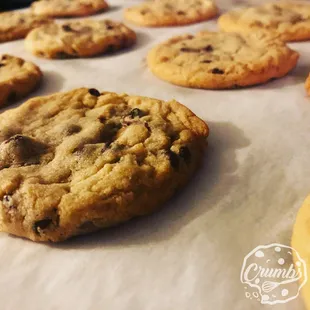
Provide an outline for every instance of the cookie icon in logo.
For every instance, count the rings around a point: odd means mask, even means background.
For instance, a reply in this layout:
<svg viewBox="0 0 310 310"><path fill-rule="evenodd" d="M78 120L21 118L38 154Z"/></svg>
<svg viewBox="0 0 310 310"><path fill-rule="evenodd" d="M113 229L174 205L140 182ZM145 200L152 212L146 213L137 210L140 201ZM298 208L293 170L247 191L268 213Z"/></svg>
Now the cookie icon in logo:
<svg viewBox="0 0 310 310"><path fill-rule="evenodd" d="M263 304L275 305L276 304L286 303L294 299L299 295L300 289L304 286L307 281L307 273L305 261L300 257L296 250L288 246L277 244L271 244L266 246L258 246L247 255L244 259L240 279L243 284L246 291L245 296L250 299L256 300ZM297 259L294 267L293 256Z"/></svg>

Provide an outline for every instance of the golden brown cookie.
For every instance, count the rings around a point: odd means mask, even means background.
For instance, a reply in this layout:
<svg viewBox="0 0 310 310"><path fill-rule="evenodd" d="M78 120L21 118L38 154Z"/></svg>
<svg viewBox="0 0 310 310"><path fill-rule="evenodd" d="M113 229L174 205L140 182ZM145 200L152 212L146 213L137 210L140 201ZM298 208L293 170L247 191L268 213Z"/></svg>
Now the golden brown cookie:
<svg viewBox="0 0 310 310"><path fill-rule="evenodd" d="M222 30L230 32L245 32L250 33L254 31L263 31L271 33L286 41L295 41L310 40L310 5L309 1L279 1L277 2L273 2L260 5L262 6L241 9L229 12L221 16L218 21L219 26Z"/></svg>
<svg viewBox="0 0 310 310"><path fill-rule="evenodd" d="M17 57L8 55L2 55L0 58L0 106L15 99L20 98L28 94L36 88L42 78L42 74L38 66L32 63Z"/></svg>
<svg viewBox="0 0 310 310"><path fill-rule="evenodd" d="M302 259L306 262L307 268L307 276L308 282L302 287L302 293L306 306L308 310L310 309L310 241L309 243L310 237L310 195L305 201L302 206L298 213L296 221L294 226L292 240L292 246L299 254ZM304 274L299 283L303 283L305 279ZM295 259L295 266L298 270L298 266L296 266L296 256Z"/></svg>
<svg viewBox="0 0 310 310"><path fill-rule="evenodd" d="M0 114L0 230L37 241L62 241L74 235L82 234L128 221L132 218L150 213L158 209L183 186L187 183L202 159L208 133L207 125L183 105L175 101L165 102L150 98L105 92L94 89L81 88L69 92L31 99L18 108Z"/></svg>
<svg viewBox="0 0 310 310"><path fill-rule="evenodd" d="M34 28L47 23L51 22L51 20L47 18L34 15L29 13L16 11L0 13L0 42L10 41L23 38Z"/></svg>
<svg viewBox="0 0 310 310"><path fill-rule="evenodd" d="M138 25L151 27L172 26L191 24L207 20L212 18L217 15L218 10L213 1L211 0L153 0L151 1L147 1L125 10L125 18L130 21Z"/></svg>
<svg viewBox="0 0 310 310"><path fill-rule="evenodd" d="M154 74L160 78L175 84L188 87L214 89L232 88L241 87L264 83L271 79L282 77L295 67L299 56L298 53L287 47L283 41L262 33L241 34L220 32L202 32L195 36L191 35L185 35L173 38L157 46L150 51L147 59L149 67Z"/></svg>
<svg viewBox="0 0 310 310"><path fill-rule="evenodd" d="M109 6L105 0L42 0L34 2L31 6L31 9L34 14L45 16L58 17L63 17L84 16L91 15L96 13L100 11L106 10Z"/></svg>
<svg viewBox="0 0 310 310"><path fill-rule="evenodd" d="M49 58L84 57L87 57L109 52L116 51L133 45L136 41L136 36L135 32L127 27L123 24L109 20L82 20L78 21L74 21L63 24L49 24L35 29L28 34L25 41L26 48L34 54L38 56Z"/></svg>

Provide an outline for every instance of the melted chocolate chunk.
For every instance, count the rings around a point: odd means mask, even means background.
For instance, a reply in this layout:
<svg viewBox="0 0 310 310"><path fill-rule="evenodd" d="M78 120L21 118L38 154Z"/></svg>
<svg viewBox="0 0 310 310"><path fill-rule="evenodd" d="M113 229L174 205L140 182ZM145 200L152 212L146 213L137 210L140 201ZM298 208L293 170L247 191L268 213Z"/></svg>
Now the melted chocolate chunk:
<svg viewBox="0 0 310 310"><path fill-rule="evenodd" d="M46 148L43 144L29 137L20 135L15 135L7 140L0 144L0 169L7 167L14 166L18 166L35 164L39 163L40 159L40 155L45 152Z"/></svg>
<svg viewBox="0 0 310 310"><path fill-rule="evenodd" d="M133 118L138 117L142 117L144 115L143 111L139 110L141 109L135 108L130 112L130 116Z"/></svg>
<svg viewBox="0 0 310 310"><path fill-rule="evenodd" d="M210 60L205 60L201 61L201 63L212 63L212 61Z"/></svg>
<svg viewBox="0 0 310 310"><path fill-rule="evenodd" d="M92 88L87 91L93 96L99 97L101 95L99 91L96 89Z"/></svg>
<svg viewBox="0 0 310 310"><path fill-rule="evenodd" d="M63 26L62 24L62 29L66 32L72 32L73 30L69 25L65 24Z"/></svg>
<svg viewBox="0 0 310 310"><path fill-rule="evenodd" d="M168 154L169 160L171 165L174 169L178 169L179 167L179 159L178 155L170 150L169 150L167 154Z"/></svg>
<svg viewBox="0 0 310 310"><path fill-rule="evenodd" d="M79 132L83 129L78 125L71 124L73 125L69 125L65 130L65 135L69 136Z"/></svg>
<svg viewBox="0 0 310 310"><path fill-rule="evenodd" d="M202 49L207 52L212 52L213 51L213 47L210 45L208 45Z"/></svg>
<svg viewBox="0 0 310 310"><path fill-rule="evenodd" d="M49 225L52 224L52 219L47 218L47 219L40 220L35 222L32 227L33 231L37 234L40 234L40 230L44 230L44 229L48 228Z"/></svg>
<svg viewBox="0 0 310 310"><path fill-rule="evenodd" d="M2 63L0 63L0 67L3 67L7 64Z"/></svg>
<svg viewBox="0 0 310 310"><path fill-rule="evenodd" d="M211 72L214 74L224 74L224 71L218 68L214 68L214 70L213 68Z"/></svg>
<svg viewBox="0 0 310 310"><path fill-rule="evenodd" d="M185 15L185 12L183 11L178 11L177 14L180 15Z"/></svg>
<svg viewBox="0 0 310 310"><path fill-rule="evenodd" d="M191 154L189 148L185 146L184 146L180 148L179 152L179 156L184 159L184 160L187 164L189 163L191 158Z"/></svg>

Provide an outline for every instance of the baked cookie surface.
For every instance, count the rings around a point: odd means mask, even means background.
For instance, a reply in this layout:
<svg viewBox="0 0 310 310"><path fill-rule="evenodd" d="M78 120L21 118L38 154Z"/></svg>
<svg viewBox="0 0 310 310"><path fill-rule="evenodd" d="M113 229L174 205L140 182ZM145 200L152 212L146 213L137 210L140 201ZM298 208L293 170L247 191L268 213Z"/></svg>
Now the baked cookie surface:
<svg viewBox="0 0 310 310"><path fill-rule="evenodd" d="M107 92L101 93L95 89L80 88L69 92L31 99L18 108L2 113L0 119L0 230L37 241L62 241L74 235L83 234L126 221L134 217L150 213L157 209L181 187L186 183L197 168L202 158L208 132L208 126L184 106L175 101L164 102L159 100L144 97L121 95Z"/></svg>
<svg viewBox="0 0 310 310"><path fill-rule="evenodd" d="M307 92L310 97L310 73L307 79L306 78L305 87Z"/></svg>
<svg viewBox="0 0 310 310"><path fill-rule="evenodd" d="M13 11L9 12L0 13L0 42L15 40L23 38L34 28L47 23L51 22L51 20L47 18L42 17L32 14L24 12Z"/></svg>
<svg viewBox="0 0 310 310"><path fill-rule="evenodd" d="M273 33L277 36L286 41L301 41L310 39L310 3L306 1L281 1L277 2L274 2L261 5L262 6L248 8L232 11L222 15L218 21L219 26L222 30L230 32L242 32L265 31Z"/></svg>
<svg viewBox="0 0 310 310"><path fill-rule="evenodd" d="M173 38L157 46L150 51L147 58L148 66L155 75L162 79L178 85L189 87L215 89L240 87L263 83L271 79L281 77L288 73L296 64L299 56L298 53L290 49L280 40L275 39L262 33L242 34L219 32L201 32L195 36L191 35L186 35Z"/></svg>
<svg viewBox="0 0 310 310"><path fill-rule="evenodd" d="M206 20L213 18L218 12L217 8L212 0L154 0L144 2L138 5L125 10L125 18L130 21L138 25L154 27L166 26L183 25L200 22Z"/></svg>
<svg viewBox="0 0 310 310"><path fill-rule="evenodd" d="M52 23L35 29L28 34L25 41L26 48L34 54L38 56L49 58L84 57L88 57L108 52L116 51L133 45L136 41L136 36L135 32L127 27L123 24L109 20L83 20L79 21L74 21L61 24Z"/></svg>
<svg viewBox="0 0 310 310"><path fill-rule="evenodd" d="M310 245L309 241L310 237L310 196L308 196L298 213L294 227L293 231L292 242L292 246L299 254L302 259L306 262L307 268L307 276L308 282L302 287L302 293L305 303L307 309L310 310L310 280L309 282L310 276ZM304 280L304 276L300 281L302 283Z"/></svg>
<svg viewBox="0 0 310 310"><path fill-rule="evenodd" d="M100 11L106 10L109 6L105 0L42 0L34 2L31 6L31 9L34 14L46 16L57 17L63 17L84 16L91 15L96 13Z"/></svg>
<svg viewBox="0 0 310 310"><path fill-rule="evenodd" d="M28 94L37 87L42 78L42 74L38 66L32 63L17 57L9 55L2 55L0 58L0 107L9 101L22 97Z"/></svg>

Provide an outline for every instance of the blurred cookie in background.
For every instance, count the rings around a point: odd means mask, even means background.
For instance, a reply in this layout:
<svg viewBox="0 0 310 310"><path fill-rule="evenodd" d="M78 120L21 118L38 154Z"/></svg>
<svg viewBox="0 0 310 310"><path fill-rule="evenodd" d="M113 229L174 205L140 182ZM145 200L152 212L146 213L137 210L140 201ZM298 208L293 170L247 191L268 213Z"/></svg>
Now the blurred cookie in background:
<svg viewBox="0 0 310 310"><path fill-rule="evenodd" d="M175 26L196 23L210 19L217 15L218 9L212 0L154 0L150 1L146 1L125 10L125 18L135 24L142 26L154 27L169 26Z"/></svg>
<svg viewBox="0 0 310 310"><path fill-rule="evenodd" d="M51 22L51 19L34 15L27 12L11 11L9 12L0 13L0 42L10 41L23 38L33 29L37 27Z"/></svg>
<svg viewBox="0 0 310 310"><path fill-rule="evenodd" d="M121 23L108 20L85 20L74 21L61 24L52 23L35 29L28 34L25 41L26 48L35 55L47 58L59 58L88 57L104 53L110 53L133 45L136 41L136 33Z"/></svg>
<svg viewBox="0 0 310 310"><path fill-rule="evenodd" d="M104 10L108 9L108 3L104 0L43 0L35 2L31 5L31 9L34 14L43 16L58 17L64 17L85 16L94 14Z"/></svg>
<svg viewBox="0 0 310 310"><path fill-rule="evenodd" d="M277 36L286 41L301 41L310 39L310 2L304 1L279 1L277 2L270 2L256 7L252 7L235 10L224 14L219 18L218 23L221 30L229 32L245 32L262 31L272 33Z"/></svg>
<svg viewBox="0 0 310 310"><path fill-rule="evenodd" d="M0 56L0 106L27 95L37 87L43 76L41 71L38 66L32 63L17 57L5 54L5 55Z"/></svg>
<svg viewBox="0 0 310 310"><path fill-rule="evenodd" d="M236 33L214 32L205 31L194 35L185 35L174 37L167 41L156 46L149 52L147 60L149 68L158 77L174 84L187 87L211 89L220 89L237 88L259 84L267 82L272 79L282 77L295 67L299 57L299 54L288 47L283 41L263 33L240 34Z"/></svg>

